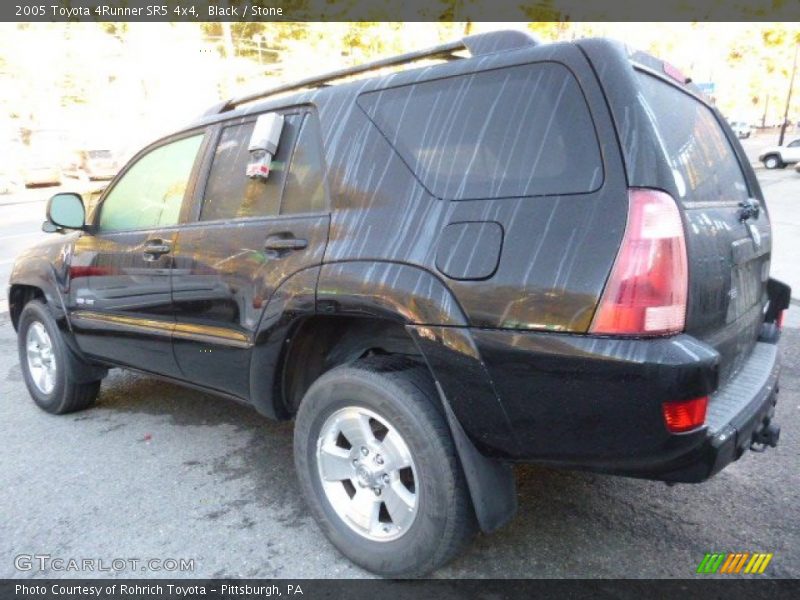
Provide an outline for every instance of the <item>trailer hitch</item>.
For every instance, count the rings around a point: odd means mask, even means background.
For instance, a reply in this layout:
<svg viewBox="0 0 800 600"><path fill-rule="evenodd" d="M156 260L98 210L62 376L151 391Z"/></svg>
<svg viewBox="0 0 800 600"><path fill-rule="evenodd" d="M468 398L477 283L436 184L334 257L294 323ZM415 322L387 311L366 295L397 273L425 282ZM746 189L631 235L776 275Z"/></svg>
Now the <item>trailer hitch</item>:
<svg viewBox="0 0 800 600"><path fill-rule="evenodd" d="M751 451L758 452L762 452L768 447L776 447L778 443L780 435L780 426L774 424L768 421L766 421L763 426L754 432L752 438L750 447Z"/></svg>

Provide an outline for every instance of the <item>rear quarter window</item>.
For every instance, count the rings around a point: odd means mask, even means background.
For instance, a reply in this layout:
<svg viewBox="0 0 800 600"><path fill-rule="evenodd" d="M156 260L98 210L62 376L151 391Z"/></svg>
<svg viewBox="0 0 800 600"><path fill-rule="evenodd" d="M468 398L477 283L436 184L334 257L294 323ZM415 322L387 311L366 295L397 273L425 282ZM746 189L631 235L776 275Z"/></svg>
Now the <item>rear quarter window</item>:
<svg viewBox="0 0 800 600"><path fill-rule="evenodd" d="M736 156L713 111L692 96L653 76L643 72L637 72L640 88L640 101L654 126L658 143L665 158L671 168L679 196L685 202L739 202L747 199L749 195L745 179Z"/></svg>
<svg viewBox="0 0 800 600"><path fill-rule="evenodd" d="M594 191L602 185L603 171L599 145L589 110L578 83L570 71L560 64L547 62L510 67L457 76L365 93L357 101L397 151L419 180L436 197L457 200L583 193Z"/></svg>

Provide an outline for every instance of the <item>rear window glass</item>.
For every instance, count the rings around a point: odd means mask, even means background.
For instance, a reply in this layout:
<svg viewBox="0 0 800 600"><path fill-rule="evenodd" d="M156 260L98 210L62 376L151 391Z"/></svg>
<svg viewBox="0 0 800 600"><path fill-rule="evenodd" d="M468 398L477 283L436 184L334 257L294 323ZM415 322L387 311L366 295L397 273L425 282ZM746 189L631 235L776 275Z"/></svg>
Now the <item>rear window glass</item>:
<svg viewBox="0 0 800 600"><path fill-rule="evenodd" d="M654 123L660 146L672 170L678 192L682 200L696 202L723 201L742 201L748 198L747 185L735 154L712 110L689 95L650 75L639 72L641 94L640 99L649 117Z"/></svg>
<svg viewBox="0 0 800 600"><path fill-rule="evenodd" d="M388 139L425 187L435 196L448 199L483 199L591 192L599 188L603 177L599 145L587 105L577 82L569 70L557 63L539 63L480 72L367 93L359 97L359 103Z"/></svg>

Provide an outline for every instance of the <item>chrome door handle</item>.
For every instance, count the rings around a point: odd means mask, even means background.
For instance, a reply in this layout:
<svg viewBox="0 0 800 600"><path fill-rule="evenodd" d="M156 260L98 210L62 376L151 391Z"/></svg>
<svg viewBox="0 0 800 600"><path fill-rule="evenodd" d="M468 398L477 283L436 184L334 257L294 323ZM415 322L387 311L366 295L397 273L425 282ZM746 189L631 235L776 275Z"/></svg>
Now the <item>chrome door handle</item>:
<svg viewBox="0 0 800 600"><path fill-rule="evenodd" d="M171 252L171 245L168 241L159 239L145 241L143 253L145 260L149 261L153 261L155 260L164 254Z"/></svg>
<svg viewBox="0 0 800 600"><path fill-rule="evenodd" d="M266 240L264 246L266 250L284 251L285 250L297 250L304 249L308 246L308 242L306 239L290 237L269 236Z"/></svg>

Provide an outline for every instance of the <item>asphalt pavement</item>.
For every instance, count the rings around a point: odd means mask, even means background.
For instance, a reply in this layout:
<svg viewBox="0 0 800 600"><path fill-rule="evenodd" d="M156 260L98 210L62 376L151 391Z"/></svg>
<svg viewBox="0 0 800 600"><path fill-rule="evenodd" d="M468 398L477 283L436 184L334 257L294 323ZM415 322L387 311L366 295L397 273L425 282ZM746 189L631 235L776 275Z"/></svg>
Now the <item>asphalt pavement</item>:
<svg viewBox="0 0 800 600"><path fill-rule="evenodd" d="M4 307L0 307L0 435L3 441L0 474L0 577L123 576L330 578L370 576L339 555L317 529L303 501L292 469L292 424L271 422L242 405L115 369L103 383L96 408L60 418L43 413L28 399L18 362L15 336ZM769 552L775 555L763 577L800 577L800 440L800 306L792 308L780 348L784 365L776 419L784 429L779 447L762 453L749 453L707 483L669 487L661 483L527 466L517 468L520 510L516 520L495 534L479 536L461 558L435 573L434 577L692 577L706 552ZM759 171L775 226L774 274L789 281L800 294L800 175L789 169L775 172ZM6 282L14 254L39 238L45 198L55 190L39 189L0 198L0 281ZM25 555L48 555L53 559L91 559L111 570L59 571L51 561L40 571L35 560L28 570ZM169 559L193 561L189 570L169 571L162 564ZM142 563L132 560L160 560L161 571ZM123 559L125 568L113 569L113 559Z"/></svg>

